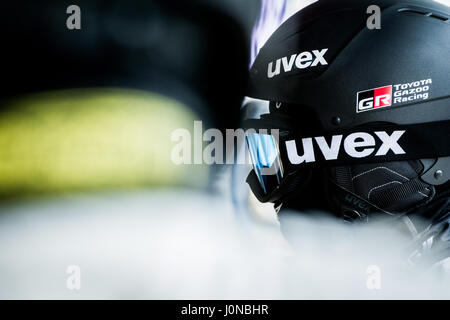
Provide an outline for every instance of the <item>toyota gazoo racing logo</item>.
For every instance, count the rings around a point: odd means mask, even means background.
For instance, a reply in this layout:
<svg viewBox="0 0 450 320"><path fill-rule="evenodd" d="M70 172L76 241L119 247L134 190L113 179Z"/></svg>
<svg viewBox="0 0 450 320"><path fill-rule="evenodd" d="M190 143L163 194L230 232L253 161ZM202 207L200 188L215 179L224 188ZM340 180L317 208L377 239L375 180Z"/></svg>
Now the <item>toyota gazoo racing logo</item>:
<svg viewBox="0 0 450 320"><path fill-rule="evenodd" d="M269 79L281 74L282 72L286 73L292 71L294 67L298 69L302 69L319 66L320 65L329 65L324 56L328 49L328 48L319 50L305 51L298 54L294 54L289 57L284 57L277 60L269 63L268 66L267 76Z"/></svg>
<svg viewBox="0 0 450 320"><path fill-rule="evenodd" d="M432 83L432 79L427 79L423 80L408 83L396 84L363 91L357 92L357 104L356 109L357 113L388 107L398 104L416 101L417 100L425 100L429 98L429 91Z"/></svg>
<svg viewBox="0 0 450 320"><path fill-rule="evenodd" d="M392 104L392 86L387 86L359 92L357 94L357 112L361 112L366 111L373 109L391 106Z"/></svg>

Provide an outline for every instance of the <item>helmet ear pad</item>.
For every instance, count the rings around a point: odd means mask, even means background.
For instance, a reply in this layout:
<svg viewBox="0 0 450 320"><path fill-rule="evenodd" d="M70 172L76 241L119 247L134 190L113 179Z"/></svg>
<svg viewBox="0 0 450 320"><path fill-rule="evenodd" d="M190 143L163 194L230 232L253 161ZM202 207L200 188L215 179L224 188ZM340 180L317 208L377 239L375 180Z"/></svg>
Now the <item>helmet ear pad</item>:
<svg viewBox="0 0 450 320"><path fill-rule="evenodd" d="M420 176L424 168L420 160L415 160L411 161L404 161L370 164L364 164L331 168L329 171L331 182L335 184L349 193L358 197L373 206L387 213L396 215L407 213L430 202L434 197L436 192L434 186L421 180ZM342 206L352 206L343 199L338 199L338 201L342 201Z"/></svg>

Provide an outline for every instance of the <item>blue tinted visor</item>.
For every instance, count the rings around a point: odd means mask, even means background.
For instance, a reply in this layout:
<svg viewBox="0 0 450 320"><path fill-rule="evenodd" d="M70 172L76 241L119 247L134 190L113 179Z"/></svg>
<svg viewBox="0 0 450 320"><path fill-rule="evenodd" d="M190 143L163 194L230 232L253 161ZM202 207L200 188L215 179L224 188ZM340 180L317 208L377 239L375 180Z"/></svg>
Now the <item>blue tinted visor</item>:
<svg viewBox="0 0 450 320"><path fill-rule="evenodd" d="M269 134L251 133L246 134L246 139L253 167L262 189L265 194L269 194L279 186L284 174L278 146L275 137Z"/></svg>

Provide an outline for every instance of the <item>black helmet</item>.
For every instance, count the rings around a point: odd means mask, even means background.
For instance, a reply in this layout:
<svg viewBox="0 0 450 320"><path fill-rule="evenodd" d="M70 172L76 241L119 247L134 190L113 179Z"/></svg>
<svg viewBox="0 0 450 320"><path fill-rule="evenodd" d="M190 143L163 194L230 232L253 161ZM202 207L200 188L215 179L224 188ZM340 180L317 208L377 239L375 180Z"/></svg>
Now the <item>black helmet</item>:
<svg viewBox="0 0 450 320"><path fill-rule="evenodd" d="M348 1L327 1L321 0L301 10L280 26L260 51L251 68L248 96L268 104L270 112L259 119L245 121L245 129L268 129L267 134L259 132L247 134L247 140L254 167L247 180L257 198L263 202L285 203L294 202L329 209L339 213L350 212L361 218L373 212L380 212L398 216L430 202L440 190L448 190L450 171L450 7L431 1L356 0ZM369 29L367 8L376 4L381 10L381 29ZM329 201L322 201L324 194Z"/></svg>

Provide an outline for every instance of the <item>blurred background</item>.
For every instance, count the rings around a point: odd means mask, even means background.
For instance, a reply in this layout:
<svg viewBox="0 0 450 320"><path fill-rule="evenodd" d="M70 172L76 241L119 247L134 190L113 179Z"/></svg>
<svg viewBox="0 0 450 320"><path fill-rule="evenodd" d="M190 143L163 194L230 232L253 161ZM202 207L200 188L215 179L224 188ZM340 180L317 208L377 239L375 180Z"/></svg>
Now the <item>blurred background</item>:
<svg viewBox="0 0 450 320"><path fill-rule="evenodd" d="M212 165L176 165L170 160L174 144L170 137L176 129L186 128L194 138L194 120L203 120L203 128L238 128L247 80L247 72L258 51L276 28L298 10L314 2L306 0L273 0L107 1L16 1L4 5L1 13L2 53L2 81L0 99L0 298L127 299L219 299L372 298L449 296L445 289L426 283L421 291L411 290L409 274L394 257L370 240L364 241L360 232L340 225L304 220L297 221L305 239L299 256L280 234L273 206L258 204L244 182L250 166ZM367 290L365 269L378 261L386 270L386 290L382 292ZM81 30L69 30L66 25L68 7L74 3L81 9ZM81 286L76 289L70 288L71 266L79 268ZM326 233L329 237L317 239L316 235ZM365 234L385 232L376 229Z"/></svg>
<svg viewBox="0 0 450 320"><path fill-rule="evenodd" d="M225 165L174 165L170 159L174 144L170 135L178 128L187 128L194 137L193 126L195 120L203 121L203 128L233 129L239 127L240 109L245 93L248 69L260 48L279 25L298 10L315 1L247 1L223 0L219 1L197 0L184 4L153 0L147 1L80 1L76 4L80 9L80 29L69 30L65 24L71 14L66 12L72 2L50 1L21 1L6 5L1 21L3 39L7 44L2 53L4 83L0 90L0 200L5 203L45 199L109 191L121 191L187 188L218 195L240 207L240 218L252 212L272 223L276 222L273 207L256 205L244 181L250 167L242 166L237 170Z"/></svg>

